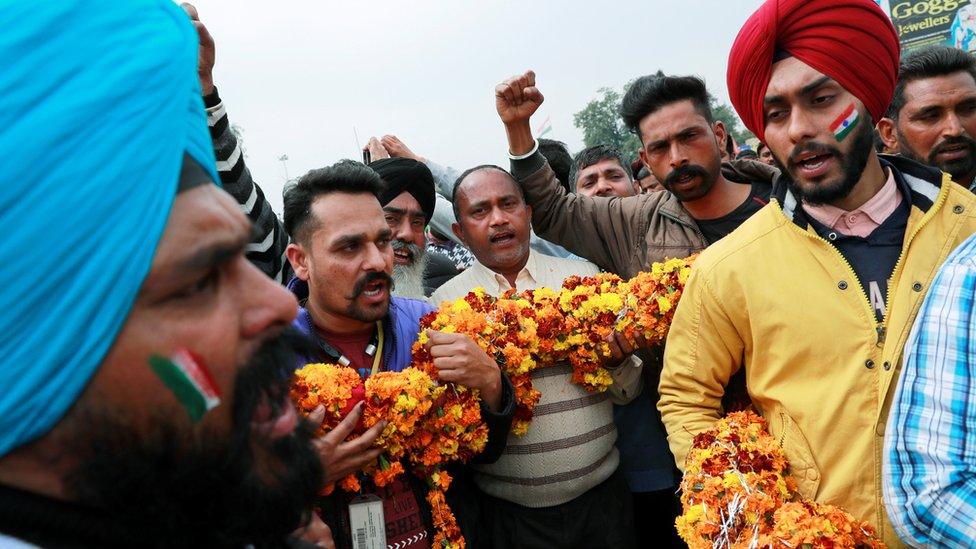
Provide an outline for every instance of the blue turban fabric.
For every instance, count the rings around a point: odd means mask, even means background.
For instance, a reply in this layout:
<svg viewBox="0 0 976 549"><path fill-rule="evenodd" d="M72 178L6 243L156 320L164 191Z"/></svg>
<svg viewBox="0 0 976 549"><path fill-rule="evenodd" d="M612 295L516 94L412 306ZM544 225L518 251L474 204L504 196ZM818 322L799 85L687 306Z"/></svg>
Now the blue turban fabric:
<svg viewBox="0 0 976 549"><path fill-rule="evenodd" d="M0 371L0 456L47 433L72 406L113 344L148 273L175 197L184 153L190 155L218 182L197 73L198 36L184 11L169 0L0 0L0 189Z"/></svg>

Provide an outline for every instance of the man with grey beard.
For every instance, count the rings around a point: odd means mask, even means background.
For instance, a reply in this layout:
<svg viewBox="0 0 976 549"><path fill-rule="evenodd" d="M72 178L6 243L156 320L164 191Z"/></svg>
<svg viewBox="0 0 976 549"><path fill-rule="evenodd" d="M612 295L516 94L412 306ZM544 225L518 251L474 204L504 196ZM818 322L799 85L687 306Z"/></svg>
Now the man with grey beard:
<svg viewBox="0 0 976 549"><path fill-rule="evenodd" d="M386 186L380 198L386 221L392 231L394 256L393 273L394 287L393 294L397 296L423 300L425 296L424 279L431 257L426 251L425 228L433 215L435 204L434 178L426 165L413 159L403 158L386 158L369 163L369 167L379 174Z"/></svg>

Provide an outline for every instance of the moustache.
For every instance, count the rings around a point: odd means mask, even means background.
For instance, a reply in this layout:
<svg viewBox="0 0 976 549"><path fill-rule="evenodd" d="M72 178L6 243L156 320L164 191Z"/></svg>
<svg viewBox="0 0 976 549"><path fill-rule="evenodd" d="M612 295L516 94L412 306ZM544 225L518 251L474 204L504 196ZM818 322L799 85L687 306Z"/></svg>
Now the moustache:
<svg viewBox="0 0 976 549"><path fill-rule="evenodd" d="M677 168L668 175L663 183L664 187L673 188L679 180L687 176L698 177L705 180L708 176L708 172L702 167L697 165L689 164Z"/></svg>
<svg viewBox="0 0 976 549"><path fill-rule="evenodd" d="M815 142L807 142L795 147L788 158L789 167L795 167L799 162L799 157L811 153L814 155L832 155L839 158L843 156L838 148Z"/></svg>
<svg viewBox="0 0 976 549"><path fill-rule="evenodd" d="M971 152L971 154L976 151L976 141L967 136L961 135L962 136L951 137L947 138L935 146L932 150L929 156L929 164L935 164L935 157L939 154L945 151L946 148L962 145L966 146Z"/></svg>
<svg viewBox="0 0 976 549"><path fill-rule="evenodd" d="M415 260L423 256L426 250L415 244L410 242L406 242L399 240L391 240L391 246L394 252L402 250L407 250L410 254L412 259Z"/></svg>
<svg viewBox="0 0 976 549"><path fill-rule="evenodd" d="M391 292L393 291L394 283L393 278L385 272L378 271L368 273L356 282L354 286L351 294L347 299L355 299L363 293L365 286L378 280L386 282L388 287Z"/></svg>
<svg viewBox="0 0 976 549"><path fill-rule="evenodd" d="M287 326L280 334L265 341L255 353L239 371L236 377L232 414L234 421L234 434L238 445L242 445L250 434L250 426L258 407L265 403L271 407L272 417L277 417L282 411L282 406L288 397L290 382L294 370L302 364L302 356L314 356L317 351L314 342L307 336L292 326Z"/></svg>

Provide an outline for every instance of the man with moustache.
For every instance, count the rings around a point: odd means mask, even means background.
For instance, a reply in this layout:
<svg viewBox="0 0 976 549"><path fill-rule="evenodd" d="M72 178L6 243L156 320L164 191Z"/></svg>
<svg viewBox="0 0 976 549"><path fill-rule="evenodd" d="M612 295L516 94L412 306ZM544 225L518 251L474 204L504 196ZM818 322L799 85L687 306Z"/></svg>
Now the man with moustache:
<svg viewBox="0 0 976 549"><path fill-rule="evenodd" d="M451 201L453 186L460 174L455 168L437 163L428 158L417 155L395 135L385 135L380 142L381 153L400 158L411 158L426 165L432 172L436 186L437 195L435 209L430 225L432 230L460 245L460 241L453 234L451 227L456 222ZM570 188L566 183L572 158L563 142L540 138L540 151L554 165L565 187ZM578 259L563 248L540 238L533 233L531 237L531 246L538 252L551 256Z"/></svg>
<svg viewBox="0 0 976 549"><path fill-rule="evenodd" d="M891 394L898 381L905 344L915 316L936 271L951 251L976 230L976 198L937 170L901 157L879 158L873 147L873 124L887 109L896 84L899 44L889 17L872 0L768 0L747 20L732 47L727 71L730 97L745 126L769 147L783 171L771 202L727 238L704 251L696 263L671 326L660 385L660 409L678 465L682 466L695 434L712 427L723 411L720 402L730 376L744 368L749 396L784 449L801 496L836 505L876 527L888 546L901 545L886 516L881 496L881 455Z"/></svg>
<svg viewBox="0 0 976 549"><path fill-rule="evenodd" d="M513 174L523 187L533 212L533 227L539 235L598 265L627 279L665 257L687 257L726 235L765 202L775 170L756 162L721 163L721 148L725 142L725 127L711 115L703 82L696 77L645 76L634 81L624 99L621 110L625 124L642 139L641 160L669 192L618 198L588 197L563 191L544 157L537 152L537 144L531 132L530 117L544 101L532 71L509 79L496 87L496 108L507 132Z"/></svg>
<svg viewBox="0 0 976 549"><path fill-rule="evenodd" d="M392 232L394 295L414 299L424 299L426 295L424 284L424 279L431 257L427 254L425 229L434 214L435 202L435 184L430 169L424 164L411 158L385 158L371 162L369 166L379 174L385 184L380 200L386 220Z"/></svg>
<svg viewBox="0 0 976 549"><path fill-rule="evenodd" d="M916 161L930 165L950 174L955 182L972 191L976 190L976 87L976 59L970 53L946 46L936 45L913 51L905 56L900 64L899 78L890 107L878 124L880 135L888 148Z"/></svg>
<svg viewBox="0 0 976 549"><path fill-rule="evenodd" d="M323 473L310 439L313 426L299 419L288 399L287 374L295 360L285 331L295 314L296 300L244 257L252 227L232 198L219 188L196 73L197 34L181 9L167 0L5 4L0 10L0 52L8 62L0 72L0 111L9 115L0 130L0 151L6 160L0 197L0 222L6 229L0 256L6 265L29 264L44 275L26 278L16 269L3 269L0 304L0 545L7 547L120 547L129 546L286 547L288 534L306 521ZM38 170L39 161L53 154L65 163Z"/></svg>
<svg viewBox="0 0 976 549"><path fill-rule="evenodd" d="M521 184L532 211L533 228L542 236L607 270L628 279L662 259L692 255L735 229L740 223L763 205L776 170L754 161L721 162L721 148L725 142L725 127L712 117L703 81L694 77L648 76L639 78L629 89L622 106L623 121L642 139L641 160L669 191L625 197L592 197L564 192L544 159L537 151L529 120L544 100L535 83L535 74L530 71L496 86L496 109L506 128L513 174ZM657 382L662 358L660 347L644 354L645 394L616 413L622 439L634 442L621 446L622 460L632 492L639 543L679 544L673 524L678 508L673 460L655 410Z"/></svg>
<svg viewBox="0 0 976 549"><path fill-rule="evenodd" d="M253 179L245 161L242 147L230 124L226 108L213 82L213 70L216 58L215 42L191 4L182 5L191 17L199 35L198 71L219 173L223 184L255 225L255 237L247 247L248 258L271 277L284 284L294 276L285 251L289 243L288 236L260 188ZM386 159L375 160L370 165L386 181L387 189L381 197L386 217L394 234L395 261L393 275L396 280L397 295L421 300L426 294L425 282L430 260L426 253L424 230L434 212L434 182L430 171L422 163L407 159Z"/></svg>
<svg viewBox="0 0 976 549"><path fill-rule="evenodd" d="M571 368L564 364L552 364L533 373L533 386L542 393L526 435L510 437L502 456L492 464L475 465L475 482L484 496L483 515L492 547L636 547L632 513L626 480L618 469L620 452L613 446L617 437L612 403L624 404L632 400L640 390L641 362L630 356L634 349L616 333L608 341L612 355L606 359L615 381L606 393L595 395L570 382ZM475 255L478 261L432 295L436 302L461 298L478 286L494 297L512 288L518 291L560 287L568 276L594 276L600 271L592 263L542 255L530 247L530 209L525 203L521 188L508 172L490 164L469 169L459 176L451 196L458 222L452 227L455 233Z"/></svg>
<svg viewBox="0 0 976 549"><path fill-rule="evenodd" d="M409 366L412 346L418 337L421 317L434 309L425 302L393 296L394 231L385 219L380 201L388 192L377 172L355 161L342 161L334 165L309 172L285 193L284 225L293 242L287 248L288 259L297 277L290 285L302 303L293 325L314 339L318 350L306 357L306 362L328 362L346 365L357 370L363 378L380 371L399 371ZM514 412L513 389L493 359L487 356L470 338L459 334L430 332L430 351L441 380L455 382L479 390L482 401L481 413L489 428L489 442L479 460L494 461L504 446ZM364 480L364 493L376 495L382 500L387 544L407 543L427 547L434 527L425 497L427 486L418 479L404 477L381 489ZM323 454L328 482L338 480L376 459L380 451L369 448L383 428L382 423L349 441L345 440L361 415L360 405L329 436ZM321 510L339 548L352 546L348 507L354 495L337 493L322 501ZM478 543L477 509L466 491L464 477L452 484L449 499L464 534L475 547Z"/></svg>

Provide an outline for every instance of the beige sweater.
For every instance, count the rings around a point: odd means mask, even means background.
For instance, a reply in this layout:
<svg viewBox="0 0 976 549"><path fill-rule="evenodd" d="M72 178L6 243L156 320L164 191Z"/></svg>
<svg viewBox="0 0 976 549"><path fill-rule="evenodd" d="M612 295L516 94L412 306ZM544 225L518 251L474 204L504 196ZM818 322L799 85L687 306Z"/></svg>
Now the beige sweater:
<svg viewBox="0 0 976 549"><path fill-rule="evenodd" d="M615 383L607 393L590 393L570 381L571 367L561 364L542 368L533 373L533 385L542 394L527 433L522 436L510 435L503 456L493 464L475 466L477 484L487 494L528 507L550 507L570 501L607 479L618 468L619 456L614 444L617 435L612 414L612 403L625 403L634 398L640 390L641 365L639 359L633 358L614 371ZM600 272L593 263L550 257L531 251L526 265L515 281L519 290L544 287L559 288L566 277L573 275L591 276ZM483 287L489 294L497 295L510 288L507 280L477 262L473 266L442 286L430 299L434 305L461 297L475 287Z"/></svg>

